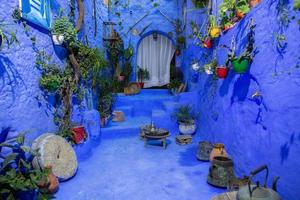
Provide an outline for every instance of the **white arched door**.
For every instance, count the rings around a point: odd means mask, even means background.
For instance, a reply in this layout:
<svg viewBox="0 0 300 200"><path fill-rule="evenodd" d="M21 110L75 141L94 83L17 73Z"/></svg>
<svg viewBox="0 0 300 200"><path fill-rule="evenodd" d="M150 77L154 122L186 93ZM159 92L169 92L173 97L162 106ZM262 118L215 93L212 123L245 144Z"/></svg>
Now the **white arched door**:
<svg viewBox="0 0 300 200"><path fill-rule="evenodd" d="M145 81L145 88L156 86L162 86L168 84L170 81L170 64L174 54L175 48L171 40L164 36L157 33L157 37L153 35L149 35L142 40L138 48L137 62L137 66L148 70L150 75L150 79Z"/></svg>

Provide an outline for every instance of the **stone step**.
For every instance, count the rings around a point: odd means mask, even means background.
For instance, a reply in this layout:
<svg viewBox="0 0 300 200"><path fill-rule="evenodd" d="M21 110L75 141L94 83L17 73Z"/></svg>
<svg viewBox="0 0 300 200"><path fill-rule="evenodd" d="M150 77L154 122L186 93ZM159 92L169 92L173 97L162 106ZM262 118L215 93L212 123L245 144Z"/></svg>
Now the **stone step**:
<svg viewBox="0 0 300 200"><path fill-rule="evenodd" d="M125 118L128 117L132 117L133 115L134 110L133 106L118 106L120 107L115 106L114 107L113 111L121 111L125 114Z"/></svg>

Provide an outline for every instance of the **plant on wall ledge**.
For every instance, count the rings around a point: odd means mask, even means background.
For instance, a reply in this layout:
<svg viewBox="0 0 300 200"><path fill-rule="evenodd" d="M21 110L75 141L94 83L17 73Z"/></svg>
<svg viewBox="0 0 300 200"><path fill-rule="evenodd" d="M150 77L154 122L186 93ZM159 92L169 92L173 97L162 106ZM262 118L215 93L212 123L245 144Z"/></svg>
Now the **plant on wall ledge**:
<svg viewBox="0 0 300 200"><path fill-rule="evenodd" d="M236 73L244 73L248 70L249 66L253 59L255 53L254 48L254 37L256 24L255 26L254 23L253 19L251 19L248 25L249 25L249 31L247 36L248 38L247 44L245 50L238 56L236 55L235 50L235 42L234 38L233 38L231 46L229 49L230 49L230 54L229 52L228 56L226 63L226 66L228 66L230 62L233 68ZM228 48L229 47L223 46L224 47Z"/></svg>
<svg viewBox="0 0 300 200"><path fill-rule="evenodd" d="M244 15L248 13L250 10L250 8L248 2L245 0L224 0L222 4L220 5L219 9L219 13L221 25L223 30L226 31L233 27L236 22L237 22L244 17Z"/></svg>

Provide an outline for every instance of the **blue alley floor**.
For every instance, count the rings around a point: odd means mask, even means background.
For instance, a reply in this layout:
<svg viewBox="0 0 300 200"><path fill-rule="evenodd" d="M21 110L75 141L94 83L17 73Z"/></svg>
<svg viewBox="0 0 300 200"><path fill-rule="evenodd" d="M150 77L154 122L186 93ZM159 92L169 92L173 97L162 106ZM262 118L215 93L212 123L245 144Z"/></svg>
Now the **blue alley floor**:
<svg viewBox="0 0 300 200"><path fill-rule="evenodd" d="M103 135L101 144L94 149L91 157L84 161L80 162L77 174L74 178L66 182L60 184L60 188L56 196L58 200L66 200L70 199L77 200L208 200L213 196L224 191L213 187L206 183L206 178L208 171L209 163L201 162L195 158L197 143L198 141L195 136L193 144L184 146L180 146L175 143L175 132L169 139L169 144L166 150L157 145L149 145L144 148L144 142L138 138L138 132L119 135L115 134Z"/></svg>
<svg viewBox="0 0 300 200"><path fill-rule="evenodd" d="M126 115L126 121L117 123L111 122L101 130L102 134L100 144L94 145L91 141L77 148L77 154L81 151L79 157L79 167L76 176L72 179L66 182L60 183L60 188L56 196L58 200L171 200L208 200L215 195L225 190L215 188L207 184L206 179L209 167L209 163L197 161L196 156L197 146L200 139L198 135L194 135L192 144L184 146L177 145L175 141L175 137L178 133L178 128L170 116L177 104L182 104L194 95L190 93L186 93L175 97L169 94L168 90L143 90L141 94L134 96L126 96L119 94L116 99L115 106L115 110L122 110ZM158 127L164 127L171 131L171 136L168 141L168 146L166 150L157 144L144 146L144 141L139 139L139 131L141 125L149 124L153 120ZM84 150L86 147L91 148L90 151Z"/></svg>

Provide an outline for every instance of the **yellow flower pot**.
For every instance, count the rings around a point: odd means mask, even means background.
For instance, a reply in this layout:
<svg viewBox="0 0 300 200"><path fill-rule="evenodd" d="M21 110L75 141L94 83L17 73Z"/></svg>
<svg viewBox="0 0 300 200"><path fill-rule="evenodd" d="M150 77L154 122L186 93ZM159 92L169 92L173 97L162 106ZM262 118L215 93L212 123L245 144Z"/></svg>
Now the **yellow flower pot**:
<svg viewBox="0 0 300 200"><path fill-rule="evenodd" d="M212 38L216 38L220 36L221 30L219 27L212 27L210 30L210 35Z"/></svg>

